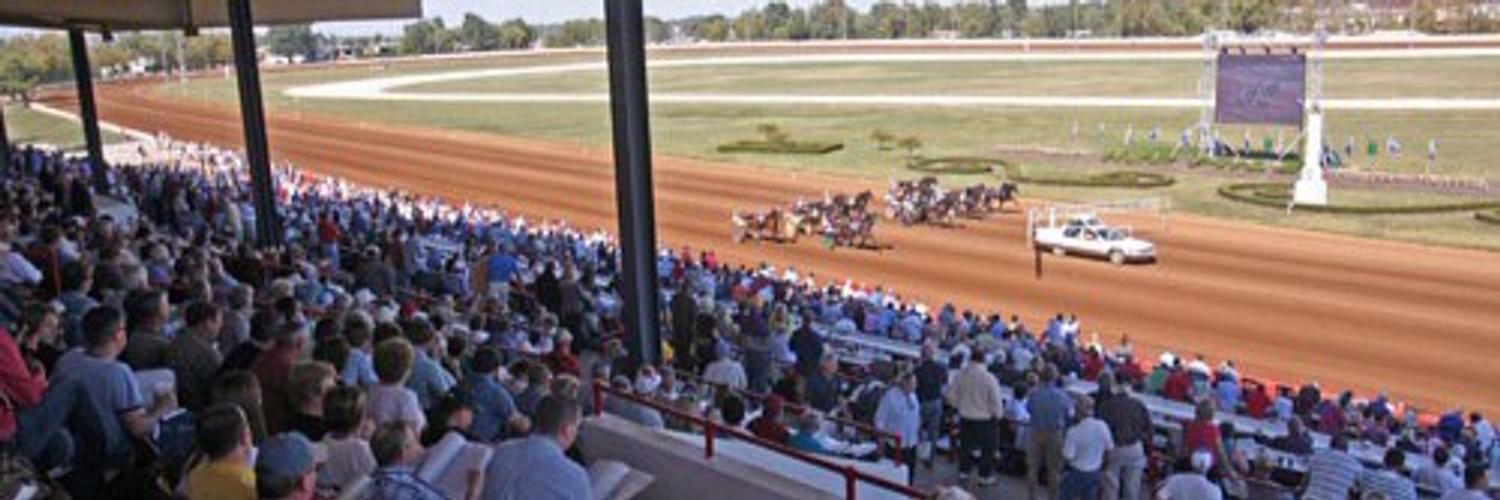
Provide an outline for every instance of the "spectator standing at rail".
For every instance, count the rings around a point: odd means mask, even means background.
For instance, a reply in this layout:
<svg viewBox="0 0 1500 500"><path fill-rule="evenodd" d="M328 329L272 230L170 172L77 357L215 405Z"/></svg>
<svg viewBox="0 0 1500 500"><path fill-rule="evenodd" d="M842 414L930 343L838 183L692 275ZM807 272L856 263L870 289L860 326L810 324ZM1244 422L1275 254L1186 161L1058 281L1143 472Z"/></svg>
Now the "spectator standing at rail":
<svg viewBox="0 0 1500 500"><path fill-rule="evenodd" d="M1078 399L1074 413L1079 421L1068 429L1065 436L1062 454L1067 463L1067 471L1060 484L1060 498L1064 500L1096 500L1100 495L1100 472L1103 466L1106 453L1113 448L1113 439L1106 423L1093 416L1093 403L1089 397L1083 396Z"/></svg>
<svg viewBox="0 0 1500 500"><path fill-rule="evenodd" d="M745 389L748 384L745 369L740 363L733 358L732 348L725 342L717 347L717 359L708 365L703 372L704 381L729 388L736 391Z"/></svg>
<svg viewBox="0 0 1500 500"><path fill-rule="evenodd" d="M1101 498L1105 500L1140 500L1144 473L1147 463L1145 446L1152 435L1153 429L1150 413L1140 399L1131 394L1128 385L1114 383L1113 373L1106 372L1100 376L1099 386L1108 396L1098 404L1098 416L1107 424L1114 442L1114 447L1107 452L1104 472L1102 476Z"/></svg>
<svg viewBox="0 0 1500 500"><path fill-rule="evenodd" d="M946 388L949 376L948 364L938 358L937 346L930 342L922 345L922 360L916 370L917 384L917 394L921 410L922 429L919 450L926 465L931 469L935 453L934 446L941 433L944 408L943 394Z"/></svg>
<svg viewBox="0 0 1500 500"><path fill-rule="evenodd" d="M1038 387L1028 395L1027 410L1030 416L1029 439L1027 446L1027 479L1028 495L1033 499L1038 485L1046 490L1048 499L1057 497L1060 475L1063 464L1063 434L1072 409L1071 398L1058 386L1056 369L1049 364L1042 368Z"/></svg>
<svg viewBox="0 0 1500 500"><path fill-rule="evenodd" d="M894 450L902 463L908 466L908 484L912 484L915 478L916 464L916 452L919 441L921 422L921 410L916 393L917 385L916 375L908 371L896 377L896 383L887 389L881 398L877 407L874 420L875 427L879 430L896 435L901 441L900 447Z"/></svg>
<svg viewBox="0 0 1500 500"><path fill-rule="evenodd" d="M959 431L960 458L959 469L960 477L964 478L978 466L978 480L981 485L994 484L998 449L998 435L997 420L1004 416L1004 401L998 380L986 369L983 351L970 351L969 359L948 387L945 396L946 401L957 410L960 418Z"/></svg>

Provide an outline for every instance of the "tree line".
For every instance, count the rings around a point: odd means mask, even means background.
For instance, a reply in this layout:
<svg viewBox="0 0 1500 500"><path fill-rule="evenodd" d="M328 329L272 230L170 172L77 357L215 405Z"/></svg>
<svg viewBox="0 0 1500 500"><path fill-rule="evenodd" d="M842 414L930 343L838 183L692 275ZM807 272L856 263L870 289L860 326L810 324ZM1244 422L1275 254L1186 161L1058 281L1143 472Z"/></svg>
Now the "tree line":
<svg viewBox="0 0 1500 500"><path fill-rule="evenodd" d="M1353 34L1377 30L1408 29L1432 33L1491 33L1500 28L1490 0L1412 0L1409 8L1380 12L1354 7L1353 0L1076 0L1039 6L1025 0L967 0L944 5L930 0L897 2L884 0L864 10L848 5L846 0L821 0L806 7L792 7L783 0L772 0L734 15L705 15L672 20L646 17L645 35L650 43L862 39L1053 37L1085 36L1096 37L1192 36L1210 30L1311 32L1319 19L1331 32ZM400 37L338 37L317 33L309 25L275 26L261 36L260 45L272 54L307 62L334 58L338 49L393 45L395 54L414 55L478 51L601 46L605 41L605 24L601 18L578 19L538 26L517 18L495 23L469 12L456 27L449 28L440 17L405 24ZM154 73L173 72L180 67L192 71L229 64L233 59L229 36L221 30L185 37L175 31L121 34L111 43L90 43L91 60L96 76L111 76L137 69ZM59 34L29 34L0 39L0 94L24 100L37 85L70 80L72 71L66 38Z"/></svg>

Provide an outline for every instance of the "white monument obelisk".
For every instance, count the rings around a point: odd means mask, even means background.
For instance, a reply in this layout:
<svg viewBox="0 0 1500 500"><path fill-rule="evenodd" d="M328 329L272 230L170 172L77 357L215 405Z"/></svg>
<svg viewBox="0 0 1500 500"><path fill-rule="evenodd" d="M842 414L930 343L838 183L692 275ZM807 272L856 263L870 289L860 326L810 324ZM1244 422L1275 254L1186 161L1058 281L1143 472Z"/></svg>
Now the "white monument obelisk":
<svg viewBox="0 0 1500 500"><path fill-rule="evenodd" d="M1322 161L1323 156L1322 143L1322 118L1321 110L1314 108L1306 116L1305 122L1306 134L1306 140L1303 158L1304 163L1299 179L1295 184L1293 200L1298 205L1326 205L1328 201L1328 186L1323 176Z"/></svg>
<svg viewBox="0 0 1500 500"><path fill-rule="evenodd" d="M1294 187L1293 199L1295 205L1328 205L1328 186L1324 178L1322 165L1323 155L1323 121L1321 101L1323 81L1322 52L1328 35L1324 26L1319 22L1315 29L1313 48L1310 55L1311 71L1304 124L1306 141L1303 158L1304 164L1297 182Z"/></svg>

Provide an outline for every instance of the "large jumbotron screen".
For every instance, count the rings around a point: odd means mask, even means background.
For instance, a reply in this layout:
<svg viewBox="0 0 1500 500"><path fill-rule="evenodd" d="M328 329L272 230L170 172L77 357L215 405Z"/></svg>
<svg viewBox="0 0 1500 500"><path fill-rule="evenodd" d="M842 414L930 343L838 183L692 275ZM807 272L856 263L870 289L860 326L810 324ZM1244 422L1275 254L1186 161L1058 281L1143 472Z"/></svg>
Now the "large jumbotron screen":
<svg viewBox="0 0 1500 500"><path fill-rule="evenodd" d="M1302 125L1305 95L1306 59L1303 54L1240 54L1222 53L1218 56L1215 105L1217 122L1232 124L1269 124Z"/></svg>

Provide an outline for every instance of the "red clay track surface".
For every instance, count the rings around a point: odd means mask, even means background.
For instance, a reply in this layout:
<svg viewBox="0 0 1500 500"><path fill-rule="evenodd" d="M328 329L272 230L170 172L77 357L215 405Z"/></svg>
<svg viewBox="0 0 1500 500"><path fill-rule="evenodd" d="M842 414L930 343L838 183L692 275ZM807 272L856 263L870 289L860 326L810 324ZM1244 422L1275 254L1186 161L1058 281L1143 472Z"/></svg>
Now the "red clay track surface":
<svg viewBox="0 0 1500 500"><path fill-rule="evenodd" d="M785 204L802 195L884 188L870 183L660 156L655 163L659 236L665 245L712 248L729 261L752 264L763 261L827 277L882 284L935 306L949 300L961 307L1020 314L1036 329L1045 316L1061 310L1078 314L1086 332L1098 331L1108 345L1127 332L1142 351L1205 355L1212 363L1232 357L1247 374L1285 381L1319 380L1326 391L1351 388L1367 396L1381 389L1432 412L1459 406L1500 412L1500 275L1500 254L1368 240L1186 216L1172 216L1167 232L1147 220L1134 221L1162 248L1162 262L1155 266L1117 268L1103 262L1046 256L1043 280L1033 275L1033 255L1025 241L1025 215L1013 212L951 229L880 226L876 236L893 248L883 251L828 250L808 240L794 245L732 244L728 222L731 210ZM612 162L607 150L471 133L359 124L334 119L270 114L272 154L311 170L361 182L501 206L531 216L565 219L581 227L615 227ZM241 121L235 109L174 101L153 94L148 87L108 85L100 90L102 118L125 126L234 147L242 145Z"/></svg>

